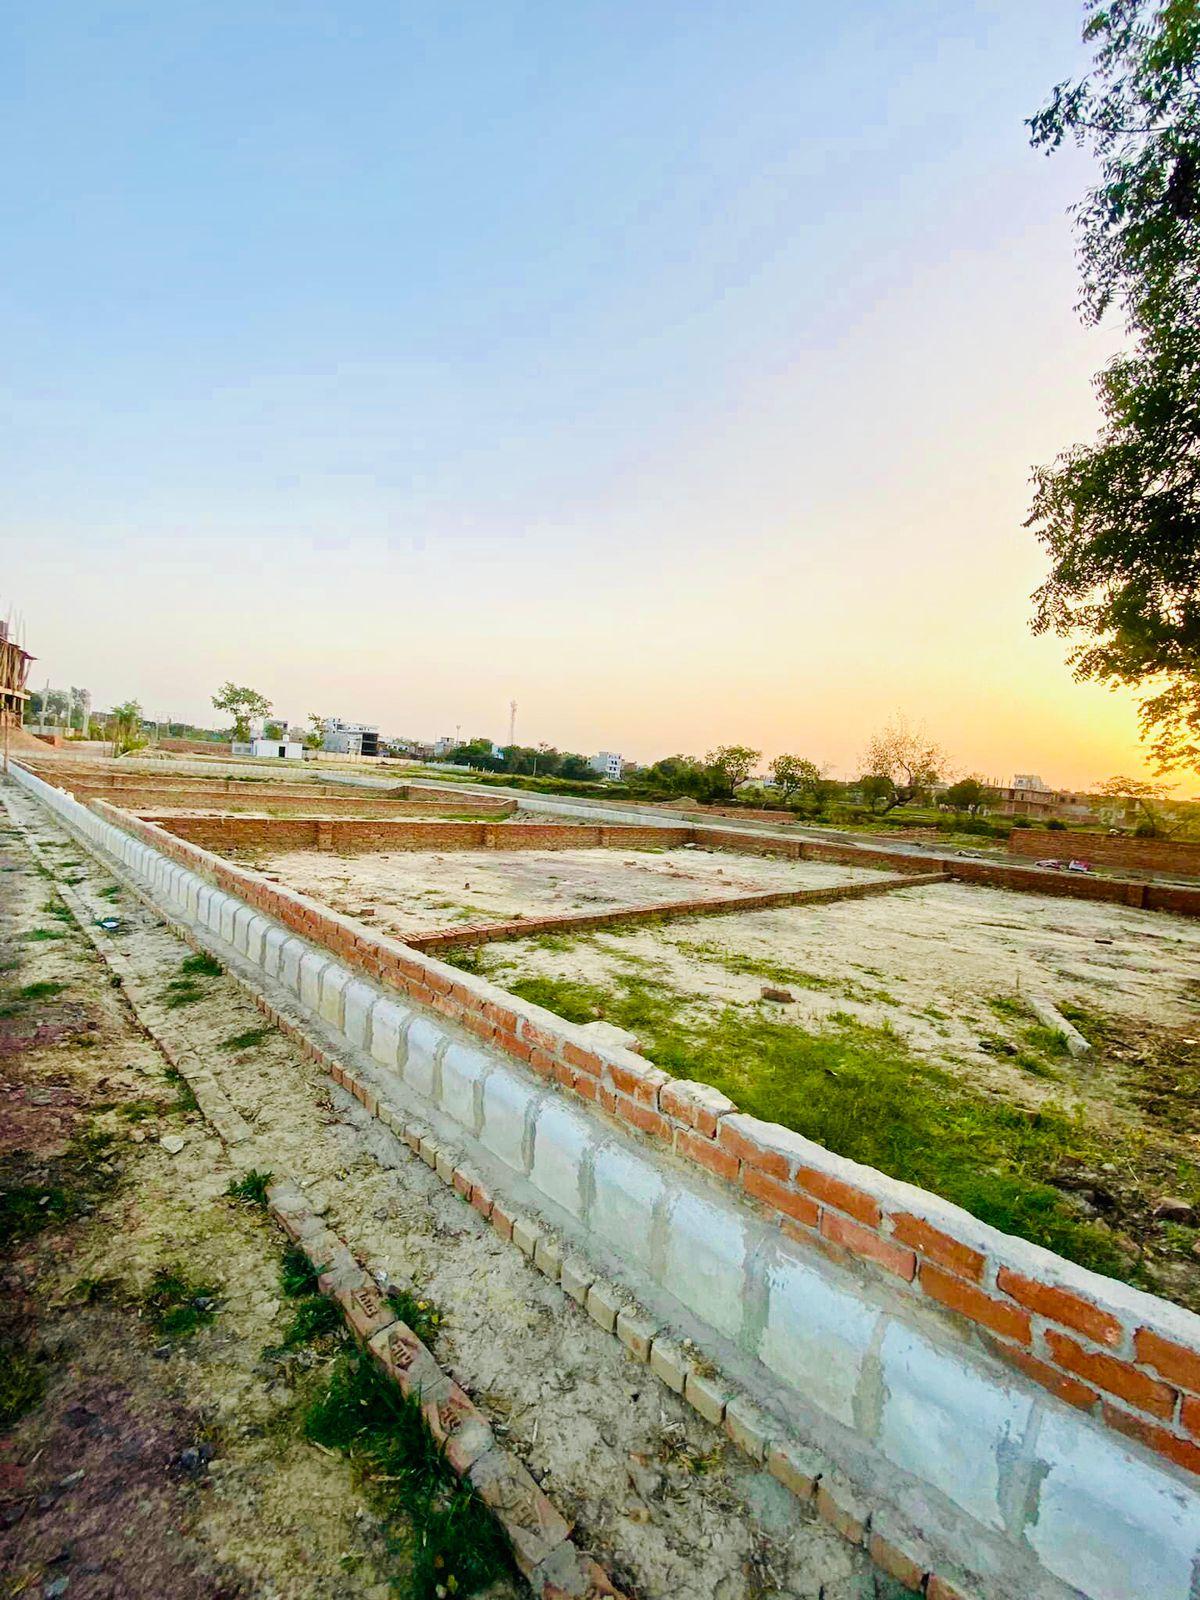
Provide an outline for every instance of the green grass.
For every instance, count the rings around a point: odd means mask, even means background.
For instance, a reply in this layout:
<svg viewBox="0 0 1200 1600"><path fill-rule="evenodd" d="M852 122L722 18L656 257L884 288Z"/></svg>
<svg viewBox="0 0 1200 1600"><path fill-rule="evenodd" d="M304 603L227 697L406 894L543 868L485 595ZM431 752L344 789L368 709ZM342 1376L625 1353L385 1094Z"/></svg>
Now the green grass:
<svg viewBox="0 0 1200 1600"><path fill-rule="evenodd" d="M1089 1154L1105 1160L1081 1119L1052 1104L1033 1112L982 1096L937 1066L919 1059L892 1030L862 1025L844 1013L834 1014L824 1028L808 1031L764 1014L757 1005L696 1012L676 990L622 977L610 988L537 975L508 982L511 991L576 1023L602 1016L639 1034L648 1060L676 1076L708 1083L731 1097L747 1113L785 1125L837 1153L940 1194L1003 1231L1028 1239L1098 1271L1121 1278L1130 1268L1110 1235L1077 1215L1063 1195L1044 1180L1069 1154Z"/></svg>
<svg viewBox="0 0 1200 1600"><path fill-rule="evenodd" d="M470 1489L456 1478L427 1429L417 1399L404 1397L360 1351L344 1349L335 1360L325 1390L311 1403L303 1419L306 1437L327 1449L339 1450L350 1458L359 1483L384 1522L389 1548L402 1566L392 1585L401 1600L440 1600L444 1596L469 1596L512 1570L498 1527Z"/></svg>
<svg viewBox="0 0 1200 1600"><path fill-rule="evenodd" d="M44 980L23 986L18 992L21 998L25 1000L40 1000L52 998L62 992L66 986L62 983L49 980Z"/></svg>
<svg viewBox="0 0 1200 1600"><path fill-rule="evenodd" d="M261 1045L270 1037L274 1030L269 1026L263 1026L232 1035L220 1042L219 1048L223 1050L238 1051L255 1048Z"/></svg>
<svg viewBox="0 0 1200 1600"><path fill-rule="evenodd" d="M318 1272L300 1247L291 1243L285 1252L280 1271L280 1281L283 1294L294 1303L292 1319L280 1345L271 1354L285 1354L342 1333L342 1320L338 1304L318 1291Z"/></svg>
<svg viewBox="0 0 1200 1600"><path fill-rule="evenodd" d="M53 929L38 927L27 932L23 936L28 942L43 942L63 939L67 937L66 931L62 929Z"/></svg>
<svg viewBox="0 0 1200 1600"><path fill-rule="evenodd" d="M161 997L166 1010L175 1010L206 999L206 991L199 985L187 979L174 979L167 986Z"/></svg>
<svg viewBox="0 0 1200 1600"><path fill-rule="evenodd" d="M884 990L868 988L851 980L828 977L804 971L773 961L738 952L727 951L717 944L705 942L677 941L676 948L700 960L718 965L730 973L760 977L775 985L836 994L843 998L862 1003L882 1002L896 1004L894 997Z"/></svg>
<svg viewBox="0 0 1200 1600"><path fill-rule="evenodd" d="M273 1180L273 1173L254 1169L239 1179L230 1182L225 1192L227 1196L249 1206L265 1209L267 1205L267 1191Z"/></svg>
<svg viewBox="0 0 1200 1600"><path fill-rule="evenodd" d="M181 960L180 967L181 972L194 976L221 976L224 970L220 962L206 952L197 952Z"/></svg>
<svg viewBox="0 0 1200 1600"><path fill-rule="evenodd" d="M48 1160L20 1150L9 1151L0 1162L0 1247L32 1237L46 1227L58 1225L78 1215L85 1205L93 1204L114 1189L119 1179L117 1172L104 1170L110 1164L114 1134L91 1127L75 1136L62 1155Z"/></svg>
<svg viewBox="0 0 1200 1600"><path fill-rule="evenodd" d="M185 1267L179 1265L158 1268L146 1292L140 1297L139 1304L143 1315L158 1334L169 1337L186 1338L214 1320L218 1291L216 1287L190 1277Z"/></svg>
<svg viewBox="0 0 1200 1600"><path fill-rule="evenodd" d="M0 1433L7 1432L20 1418L39 1404L45 1391L46 1381L43 1366L26 1351L11 1345L0 1345Z"/></svg>
<svg viewBox="0 0 1200 1600"><path fill-rule="evenodd" d="M119 897L122 889L117 885L113 884L98 890L98 896L115 902Z"/></svg>
<svg viewBox="0 0 1200 1600"><path fill-rule="evenodd" d="M389 1303L398 1316L416 1335L422 1342L432 1349L436 1342L443 1320L443 1313L433 1302L412 1292L398 1288L391 1288L387 1295Z"/></svg>

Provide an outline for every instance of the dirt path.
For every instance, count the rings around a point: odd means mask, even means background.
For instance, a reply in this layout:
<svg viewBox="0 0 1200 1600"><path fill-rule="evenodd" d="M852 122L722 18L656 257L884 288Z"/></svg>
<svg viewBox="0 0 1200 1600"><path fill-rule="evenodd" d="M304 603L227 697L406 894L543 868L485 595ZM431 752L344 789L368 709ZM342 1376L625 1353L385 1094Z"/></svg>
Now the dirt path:
<svg viewBox="0 0 1200 1600"><path fill-rule="evenodd" d="M230 979L180 975L185 947L128 893L104 894L112 880L29 799L9 787L5 797L47 848L76 863L77 891L98 916L115 913L137 1000L167 1037L198 1051L253 1132L259 1167L297 1180L362 1261L441 1309L437 1354L567 1515L574 1517L578 1537L631 1593L647 1600L750 1600L776 1594L823 1600L860 1600L891 1590L869 1564L657 1382L405 1149L271 1028ZM262 1349L277 1339L281 1313L268 1260L276 1241L221 1198L229 1177L218 1145L188 1112L174 1112L186 1147L172 1159L147 1137L135 1161L147 1171L133 1215L90 1224L72 1277L145 1276L164 1251L175 1251L221 1286L222 1316L153 1373L176 1377L175 1362L210 1352L205 1370L179 1375L182 1390L219 1434L226 1469L214 1457L203 1476L212 1485L194 1518L197 1536L244 1586L230 1594L384 1594L369 1515L353 1519L352 1570L320 1589L347 1517L354 1487L328 1462L271 1419L287 1413L291 1397L260 1373ZM108 976L79 940L76 981L103 996ZM297 1488L254 1478L267 1463L296 1474ZM132 1096L144 1094L141 1076L110 1060ZM37 887L21 909L27 922L43 884L24 864L21 875ZM245 1322L222 1336L231 1307ZM303 1549L294 1587L286 1564ZM19 1426L17 1439L38 1423L36 1411ZM249 1501L258 1509L240 1520L235 1512Z"/></svg>

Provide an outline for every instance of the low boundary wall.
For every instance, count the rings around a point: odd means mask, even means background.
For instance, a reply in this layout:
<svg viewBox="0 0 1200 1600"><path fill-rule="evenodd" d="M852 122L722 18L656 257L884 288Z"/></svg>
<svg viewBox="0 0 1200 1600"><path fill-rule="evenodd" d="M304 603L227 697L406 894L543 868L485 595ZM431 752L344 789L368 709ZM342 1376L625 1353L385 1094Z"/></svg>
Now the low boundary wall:
<svg viewBox="0 0 1200 1600"><path fill-rule="evenodd" d="M363 1066L372 1111L383 1097L414 1109L479 1163L483 1180L535 1209L565 1240L615 1270L652 1314L647 1341L696 1340L718 1415L733 1405L709 1361L762 1406L759 1438L804 1440L841 1468L875 1508L873 1525L913 1557L929 1595L1044 1600L1196 1600L1200 1568L1200 1317L993 1230L940 1198L848 1161L786 1130L744 1115L708 1087L678 1081L599 1037L100 802L89 809L17 768L14 774L90 846L118 863L170 914L196 927L237 967L302 1009Z"/></svg>
<svg viewBox="0 0 1200 1600"><path fill-rule="evenodd" d="M1200 843L1196 843L1071 830L1014 830L1009 840L1009 853L1032 858L1077 858L1114 867L1200 877Z"/></svg>

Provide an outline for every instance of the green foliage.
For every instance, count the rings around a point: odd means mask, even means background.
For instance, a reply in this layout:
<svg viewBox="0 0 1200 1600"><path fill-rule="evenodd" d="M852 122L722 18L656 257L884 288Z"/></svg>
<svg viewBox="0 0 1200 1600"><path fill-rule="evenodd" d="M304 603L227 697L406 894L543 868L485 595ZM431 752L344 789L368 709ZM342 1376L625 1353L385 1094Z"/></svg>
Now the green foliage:
<svg viewBox="0 0 1200 1600"><path fill-rule="evenodd" d="M902 716L897 716L869 741L862 763L864 776L858 785L871 810L887 811L897 806L907 805L927 794L946 762L945 752L920 728L912 725ZM891 789L880 783L885 778Z"/></svg>
<svg viewBox="0 0 1200 1600"><path fill-rule="evenodd" d="M708 797L715 800L733 798L738 788L747 782L756 763L760 758L762 752L743 745L720 746L705 757L704 770L709 792Z"/></svg>
<svg viewBox="0 0 1200 1600"><path fill-rule="evenodd" d="M1028 522L1050 557L1050 573L1035 595L1034 629L1074 639L1072 661L1078 678L1150 690L1140 709L1141 727L1162 767L1200 763L1200 85L1200 9L1195 0L1086 0L1084 39L1096 47L1092 70L1078 82L1062 82L1029 124L1033 146L1053 152L1068 140L1090 149L1099 162L1099 179L1076 209L1084 321L1095 325L1112 306L1123 313L1132 348L1113 359L1095 381L1103 421L1095 443L1073 446L1034 473L1035 494Z"/></svg>
<svg viewBox="0 0 1200 1600"><path fill-rule="evenodd" d="M974 817L986 809L995 799L995 793L976 777L967 777L949 786L941 796L941 802L957 812L965 812Z"/></svg>
<svg viewBox="0 0 1200 1600"><path fill-rule="evenodd" d="M114 1135L106 1131L89 1127L75 1136L62 1154L47 1161L23 1150L8 1150L0 1160L0 1246L30 1237L50 1226L56 1226L80 1214L84 1207L96 1203L115 1188L120 1178L111 1160Z"/></svg>
<svg viewBox="0 0 1200 1600"><path fill-rule="evenodd" d="M219 1049L231 1051L239 1051L256 1048L265 1042L271 1035L274 1030L269 1026L263 1026L244 1031L230 1036L220 1042Z"/></svg>
<svg viewBox="0 0 1200 1600"><path fill-rule="evenodd" d="M231 1180L225 1192L228 1197L253 1207L265 1209L267 1205L267 1191L273 1180L274 1174L253 1169L239 1179Z"/></svg>
<svg viewBox="0 0 1200 1600"><path fill-rule="evenodd" d="M135 700L130 700L113 707L107 718L107 731L117 755L145 747L147 741L142 732L143 714L140 704Z"/></svg>
<svg viewBox="0 0 1200 1600"><path fill-rule="evenodd" d="M258 691L226 681L212 698L212 706L231 715L234 720L233 738L242 743L249 738L251 719L268 717L272 709L270 701Z"/></svg>
<svg viewBox="0 0 1200 1600"><path fill-rule="evenodd" d="M180 971L188 975L221 976L224 970L220 962L215 958L206 952L196 952L181 960Z"/></svg>
<svg viewBox="0 0 1200 1600"><path fill-rule="evenodd" d="M395 1287L388 1291L387 1297L390 1305L397 1315L428 1348L434 1348L443 1320L443 1314L438 1306L426 1297L420 1297L414 1292Z"/></svg>
<svg viewBox="0 0 1200 1600"><path fill-rule="evenodd" d="M186 1338L213 1321L216 1314L218 1289L214 1286L192 1278L184 1266L166 1266L157 1269L146 1292L139 1298L140 1311L157 1333L170 1337Z"/></svg>
<svg viewBox="0 0 1200 1600"><path fill-rule="evenodd" d="M27 1000L40 1000L52 998L62 992L66 986L59 982L44 980L23 986L19 991L21 998Z"/></svg>
<svg viewBox="0 0 1200 1600"><path fill-rule="evenodd" d="M457 1480L428 1431L417 1399L404 1397L360 1351L348 1349L335 1360L325 1392L312 1404L305 1417L305 1434L317 1444L349 1454L362 1485L389 1526L389 1539L398 1556L408 1557L408 1571L400 1593L408 1600L438 1600L447 1595L468 1596L509 1572L508 1558L495 1522L467 1486Z"/></svg>
<svg viewBox="0 0 1200 1600"><path fill-rule="evenodd" d="M0 1433L8 1432L20 1418L39 1404L45 1391L46 1379L43 1365L27 1351L10 1344L0 1344Z"/></svg>

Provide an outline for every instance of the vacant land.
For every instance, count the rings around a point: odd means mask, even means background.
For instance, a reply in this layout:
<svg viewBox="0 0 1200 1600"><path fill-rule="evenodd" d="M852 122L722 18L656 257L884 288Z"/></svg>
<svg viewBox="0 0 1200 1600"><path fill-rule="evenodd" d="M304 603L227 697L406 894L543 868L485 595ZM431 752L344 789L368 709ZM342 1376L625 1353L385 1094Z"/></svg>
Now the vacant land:
<svg viewBox="0 0 1200 1600"><path fill-rule="evenodd" d="M842 1153L943 1194L997 1226L1200 1309L1200 927L1186 919L948 884L902 890L871 900L689 920L572 937L555 935L461 951L451 959L572 1020L606 1019L637 1032L648 1058L670 1072L713 1084L759 1117L782 1122ZM1073 1018L1095 1048L1078 1060L1029 1007L1030 994L1048 996ZM763 999L764 986L792 996L783 1002Z"/></svg>
<svg viewBox="0 0 1200 1600"><path fill-rule="evenodd" d="M307 852L255 855L256 868L348 915L370 907L375 926L400 935L452 925L456 922L500 921L524 915L562 914L765 891L799 889L874 880L884 875L865 869L812 862L793 862L685 847L628 851L595 848L511 853L492 850L447 853L401 852L340 857L333 853Z"/></svg>
<svg viewBox="0 0 1200 1600"><path fill-rule="evenodd" d="M16 833L0 834L0 953L6 966L0 1079L7 1140L0 1170L10 1258L1 1336L9 1379L1 1422L0 1565L31 1596L67 1576L66 1600L157 1599L444 1600L445 1593L514 1600L524 1586L476 1540L437 1520L423 1466L401 1453L402 1431L379 1413L348 1352L247 1187L229 1194L234 1172L180 1083L144 1034ZM360 1258L427 1316L436 1354L575 1524L578 1537L638 1600L754 1600L772 1592L837 1600L875 1600L877 1576L868 1562L662 1385L272 1027L215 963L199 960L20 793L3 792L96 916L117 915L116 940L138 992L178 1049L195 1049L253 1132L259 1168L293 1177ZM173 1132L185 1141L174 1156L159 1141Z"/></svg>

